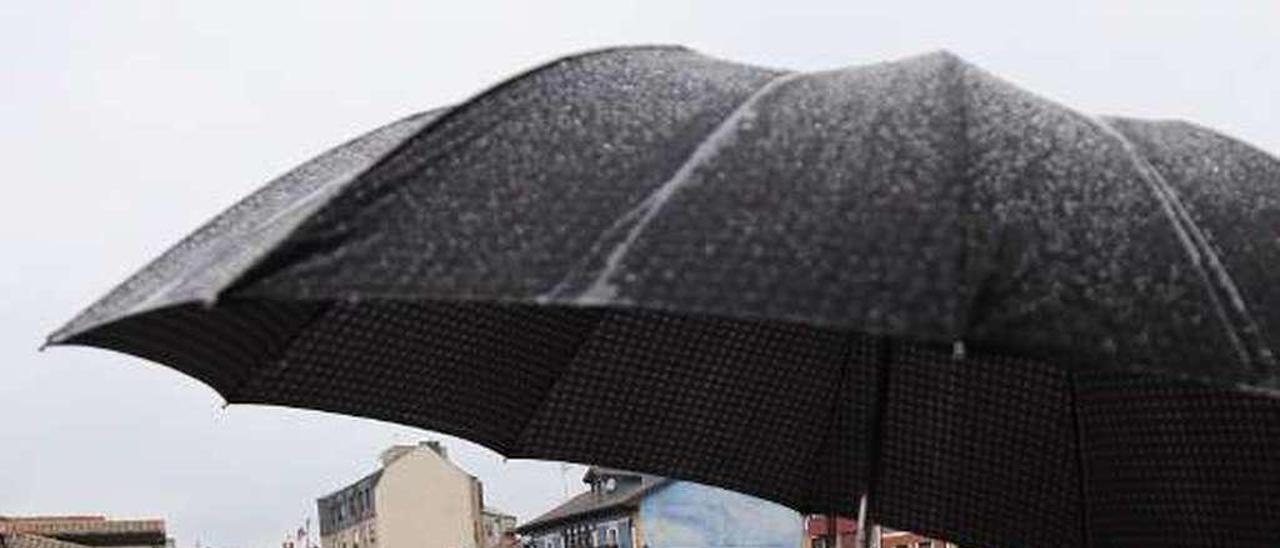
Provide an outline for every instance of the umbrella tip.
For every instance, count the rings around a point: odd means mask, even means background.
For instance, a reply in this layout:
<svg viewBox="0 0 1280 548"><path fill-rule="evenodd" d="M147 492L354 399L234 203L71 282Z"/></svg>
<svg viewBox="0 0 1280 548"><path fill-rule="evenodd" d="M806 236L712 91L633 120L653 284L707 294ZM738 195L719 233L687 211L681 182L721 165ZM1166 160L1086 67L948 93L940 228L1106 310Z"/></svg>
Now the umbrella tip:
<svg viewBox="0 0 1280 548"><path fill-rule="evenodd" d="M217 291L205 293L198 297L199 304L206 309L210 309L216 306L219 297Z"/></svg>
<svg viewBox="0 0 1280 548"><path fill-rule="evenodd" d="M38 347L38 352L43 352L51 346L61 343L64 339L63 337L59 337L57 333L47 336L41 343Z"/></svg>

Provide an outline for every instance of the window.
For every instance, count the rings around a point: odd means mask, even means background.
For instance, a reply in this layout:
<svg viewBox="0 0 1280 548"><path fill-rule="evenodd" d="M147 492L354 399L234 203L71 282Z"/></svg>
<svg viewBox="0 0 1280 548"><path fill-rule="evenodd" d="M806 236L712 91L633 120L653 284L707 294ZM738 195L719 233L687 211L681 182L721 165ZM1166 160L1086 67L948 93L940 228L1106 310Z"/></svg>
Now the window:
<svg viewBox="0 0 1280 548"><path fill-rule="evenodd" d="M610 546L618 546L618 529L615 527L610 527L606 533L606 544Z"/></svg>
<svg viewBox="0 0 1280 548"><path fill-rule="evenodd" d="M933 544L932 541L921 541L917 543L917 548L932 548Z"/></svg>

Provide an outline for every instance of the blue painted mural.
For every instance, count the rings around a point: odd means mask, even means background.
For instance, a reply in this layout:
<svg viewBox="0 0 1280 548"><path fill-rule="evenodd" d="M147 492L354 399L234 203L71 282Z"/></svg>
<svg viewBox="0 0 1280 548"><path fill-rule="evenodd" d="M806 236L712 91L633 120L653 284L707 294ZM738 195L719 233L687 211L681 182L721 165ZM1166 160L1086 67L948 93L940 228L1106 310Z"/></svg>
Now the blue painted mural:
<svg viewBox="0 0 1280 548"><path fill-rule="evenodd" d="M804 538L803 520L799 513L777 504L734 492L693 483L676 481L656 490L643 499L639 509L639 519L642 541L647 548L720 548L741 547L764 548L801 548Z"/></svg>

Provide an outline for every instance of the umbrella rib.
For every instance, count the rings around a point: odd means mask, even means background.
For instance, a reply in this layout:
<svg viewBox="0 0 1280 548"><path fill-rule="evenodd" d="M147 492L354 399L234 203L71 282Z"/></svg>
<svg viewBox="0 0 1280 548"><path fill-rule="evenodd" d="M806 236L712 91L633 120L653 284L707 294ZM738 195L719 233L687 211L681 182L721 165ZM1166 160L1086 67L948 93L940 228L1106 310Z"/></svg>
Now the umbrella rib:
<svg viewBox="0 0 1280 548"><path fill-rule="evenodd" d="M263 275L259 270L279 243L287 240L309 216L327 206L330 201L364 176L399 154L420 135L427 133L474 106L483 99L541 72L581 59L628 50L656 50L689 51L681 46L652 45L648 46L623 46L592 49L561 57L512 76L482 91L461 103L414 114L334 148L314 159L276 178L268 186L325 176L330 178L245 230L246 234L265 233L267 244L257 246L245 256L242 265L200 291L195 298L208 305L215 304L225 292ZM408 130L395 145L373 156L352 162L350 149L382 132L400 127ZM167 285L155 291L143 302L132 305L119 315L126 315L158 307L171 298L171 294L191 282L186 276L176 276ZM77 326L82 321L83 313L49 337L49 342L56 343L68 338L75 332L82 332L97 326L93 324ZM180 243L142 271L147 272L178 250L227 216L229 212L221 215ZM324 173L336 167L343 167L338 175ZM97 325L109 321L99 319Z"/></svg>
<svg viewBox="0 0 1280 548"><path fill-rule="evenodd" d="M703 139L673 175L645 199L618 219L600 238L593 250L599 249L603 240L628 223L632 223L623 240L614 246L605 257L605 264L589 285L573 299L577 304L600 304L612 302L618 293L618 288L613 279L634 243L668 202L679 190L692 182L694 172L717 156L719 152L733 141L741 122L754 114L754 107L762 98L787 83L801 77L804 73L797 72L781 75L767 82L746 99ZM548 296L559 295L574 276L572 272L550 292Z"/></svg>
<svg viewBox="0 0 1280 548"><path fill-rule="evenodd" d="M949 68L950 85L947 90L955 104L959 121L957 144L957 166L952 170L958 180L952 182L962 188L957 193L956 213L957 233L962 235L962 243L959 247L957 263L960 285L958 293L961 299L953 312L953 336L958 352L962 352L964 335L968 333L982 284L973 271L975 266L974 256L977 252L977 240L979 230L972 219L976 183L972 175L971 144L969 134L971 123L971 100L966 81L968 68L959 60L952 58Z"/></svg>
<svg viewBox="0 0 1280 548"><path fill-rule="evenodd" d="M1144 181L1151 187L1165 215L1169 218L1182 245L1201 280L1208 290L1210 300L1232 343L1243 364L1251 369L1254 365L1254 354L1246 347L1244 334L1259 334L1258 325L1244 301L1236 284L1207 239L1173 188L1158 170L1145 159L1131 140L1104 119L1091 117L1091 121L1107 135L1115 139L1130 158ZM1266 366L1275 366L1272 352L1261 339L1252 341L1258 359ZM1233 322L1224 300L1231 306L1243 327L1238 326Z"/></svg>

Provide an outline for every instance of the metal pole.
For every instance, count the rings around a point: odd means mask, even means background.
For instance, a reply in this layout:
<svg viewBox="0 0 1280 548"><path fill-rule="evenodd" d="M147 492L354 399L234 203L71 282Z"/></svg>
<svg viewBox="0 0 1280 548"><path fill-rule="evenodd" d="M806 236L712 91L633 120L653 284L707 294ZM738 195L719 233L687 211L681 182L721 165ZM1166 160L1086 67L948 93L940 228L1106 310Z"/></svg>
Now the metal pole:
<svg viewBox="0 0 1280 548"><path fill-rule="evenodd" d="M869 443L868 474L865 490L860 499L856 535L856 548L877 548L875 536L871 533L874 526L870 514L871 498L875 490L874 486L882 468L881 457L881 446L884 436L886 407L889 394L889 366L894 354L893 344L889 338L880 338L877 355L874 401L868 424Z"/></svg>
<svg viewBox="0 0 1280 548"><path fill-rule="evenodd" d="M856 548L875 548L873 545L874 537L869 529L873 526L870 522L868 518L869 494L864 493L860 499L856 533Z"/></svg>

